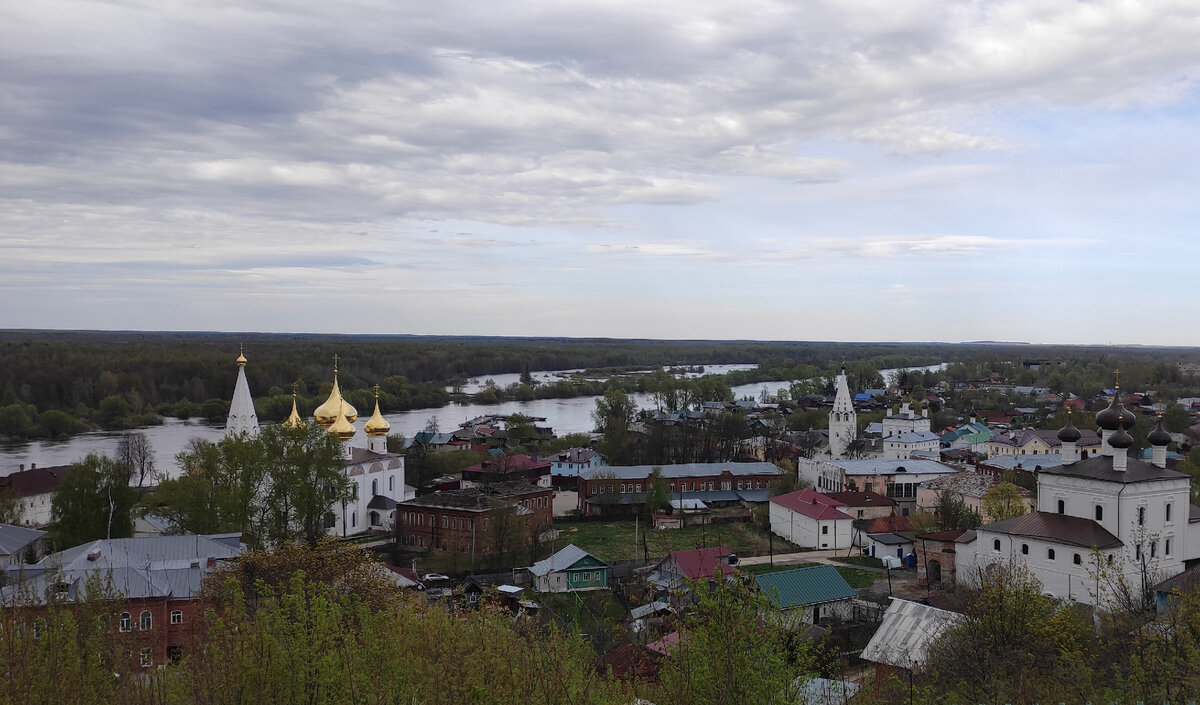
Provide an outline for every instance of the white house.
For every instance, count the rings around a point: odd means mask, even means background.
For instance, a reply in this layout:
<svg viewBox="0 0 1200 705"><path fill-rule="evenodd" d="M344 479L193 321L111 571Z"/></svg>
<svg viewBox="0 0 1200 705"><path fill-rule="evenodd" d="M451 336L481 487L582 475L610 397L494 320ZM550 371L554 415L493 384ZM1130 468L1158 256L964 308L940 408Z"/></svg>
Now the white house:
<svg viewBox="0 0 1200 705"><path fill-rule="evenodd" d="M885 436L883 440L883 458L907 459L915 452L936 452L940 447L940 437L929 431L917 431L915 432L906 432L891 436Z"/></svg>
<svg viewBox="0 0 1200 705"><path fill-rule="evenodd" d="M51 521L52 505L54 494L71 469L70 465L38 468L35 463L27 471L22 464L20 471L0 478L0 491L16 499L18 512L17 523L24 526L40 527L48 525Z"/></svg>
<svg viewBox="0 0 1200 705"><path fill-rule="evenodd" d="M853 518L838 509L845 504L825 497L811 488L774 497L769 499L771 531L802 548L829 549L847 548L851 546Z"/></svg>
<svg viewBox="0 0 1200 705"><path fill-rule="evenodd" d="M881 432L883 437L887 438L905 433L929 432L931 429L929 417L924 416L912 410L910 403L905 402L896 414L885 416L882 422Z"/></svg>
<svg viewBox="0 0 1200 705"><path fill-rule="evenodd" d="M579 471L608 466L605 457L593 448L575 447L559 452L556 456L544 458L551 463L551 476L574 477L580 475Z"/></svg>
<svg viewBox="0 0 1200 705"><path fill-rule="evenodd" d="M798 475L812 484L820 492L842 492L853 486L854 491L873 492L883 494L897 503L897 512L907 517L916 506L917 488L921 482L946 474L957 472L954 468L937 461L925 459L903 459L875 458L873 459L849 460L833 459L822 461L800 459L797 464Z"/></svg>

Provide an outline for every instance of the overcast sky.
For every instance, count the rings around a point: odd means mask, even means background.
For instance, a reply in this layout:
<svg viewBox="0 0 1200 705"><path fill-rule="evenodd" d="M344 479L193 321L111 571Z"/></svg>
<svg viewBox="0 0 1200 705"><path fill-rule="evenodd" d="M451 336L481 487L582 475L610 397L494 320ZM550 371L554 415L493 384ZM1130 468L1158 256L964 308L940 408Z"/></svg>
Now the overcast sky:
<svg viewBox="0 0 1200 705"><path fill-rule="evenodd" d="M1200 5L1196 2L855 2L667 1L285 3L277 0L98 2L39 0L0 5L0 327L835 340L1018 340L1036 342L1200 345Z"/></svg>

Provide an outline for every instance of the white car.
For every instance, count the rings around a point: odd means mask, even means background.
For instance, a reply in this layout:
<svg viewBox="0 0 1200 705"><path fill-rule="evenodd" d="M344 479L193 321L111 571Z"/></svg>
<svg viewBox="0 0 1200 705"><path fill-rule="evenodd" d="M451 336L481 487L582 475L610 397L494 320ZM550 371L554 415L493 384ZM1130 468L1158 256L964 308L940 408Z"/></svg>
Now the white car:
<svg viewBox="0 0 1200 705"><path fill-rule="evenodd" d="M427 573L422 578L423 582L428 582L447 581L451 578L443 574L437 573Z"/></svg>

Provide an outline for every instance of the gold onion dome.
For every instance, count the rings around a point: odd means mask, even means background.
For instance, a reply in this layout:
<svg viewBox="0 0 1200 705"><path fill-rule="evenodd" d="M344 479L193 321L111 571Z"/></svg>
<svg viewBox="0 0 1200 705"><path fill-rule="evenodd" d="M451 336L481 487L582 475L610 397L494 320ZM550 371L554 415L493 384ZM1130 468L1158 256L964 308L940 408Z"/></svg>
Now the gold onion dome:
<svg viewBox="0 0 1200 705"><path fill-rule="evenodd" d="M372 436L386 435L390 429L390 424L382 417L379 404L378 389L376 387L374 413L366 424L364 429L367 435Z"/></svg>
<svg viewBox="0 0 1200 705"><path fill-rule="evenodd" d="M314 410L314 419L324 427L328 429L337 419L339 415L344 413L348 422L353 423L358 417L357 410L342 398L337 378L337 371L335 366L333 387L327 400Z"/></svg>
<svg viewBox="0 0 1200 705"><path fill-rule="evenodd" d="M343 403L343 412L339 414L333 424L329 426L328 432L337 435L341 441L346 441L351 440L356 433L356 429L348 419L344 411L350 405Z"/></svg>
<svg viewBox="0 0 1200 705"><path fill-rule="evenodd" d="M296 393L293 389L293 403L291 412L288 418L283 424L284 428L295 429L302 428L305 424L298 412Z"/></svg>
<svg viewBox="0 0 1200 705"><path fill-rule="evenodd" d="M239 355L235 362L240 366L245 366L247 362L246 356L245 358L244 353L244 349L242 345L239 345Z"/></svg>

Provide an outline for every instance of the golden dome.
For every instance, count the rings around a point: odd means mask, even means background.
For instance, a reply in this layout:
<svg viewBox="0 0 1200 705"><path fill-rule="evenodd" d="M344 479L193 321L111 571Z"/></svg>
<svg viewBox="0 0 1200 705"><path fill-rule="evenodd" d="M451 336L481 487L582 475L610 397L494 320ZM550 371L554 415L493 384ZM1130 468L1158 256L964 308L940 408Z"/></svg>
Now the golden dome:
<svg viewBox="0 0 1200 705"><path fill-rule="evenodd" d="M373 415L368 421L364 429L367 435L372 436L386 435L390 429L390 424L382 416L380 410L378 392L378 384L375 390L375 407Z"/></svg>
<svg viewBox="0 0 1200 705"><path fill-rule="evenodd" d="M239 355L235 362L240 366L245 366L247 360L244 355L244 350L242 345L240 343L239 348Z"/></svg>
<svg viewBox="0 0 1200 705"><path fill-rule="evenodd" d="M344 414L348 422L352 423L358 419L357 410L342 398L337 377L338 373L337 360L338 356L334 355L334 376L333 385L330 395L326 401L314 410L314 419L320 424L327 429L336 421L339 414Z"/></svg>
<svg viewBox="0 0 1200 705"><path fill-rule="evenodd" d="M356 429L348 419L344 412L339 414L333 424L329 425L328 432L337 435L341 441L348 441L352 439L356 433ZM349 406L344 405L343 409Z"/></svg>
<svg viewBox="0 0 1200 705"><path fill-rule="evenodd" d="M284 428L293 429L297 429L305 426L304 422L298 413L295 385L293 385L293 404L291 412L288 418L283 424Z"/></svg>

